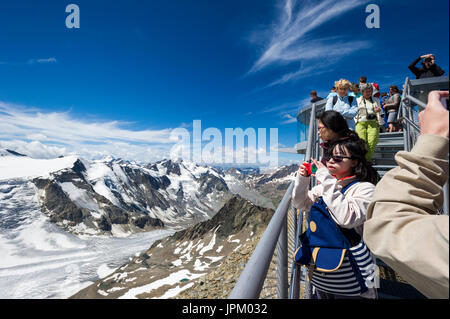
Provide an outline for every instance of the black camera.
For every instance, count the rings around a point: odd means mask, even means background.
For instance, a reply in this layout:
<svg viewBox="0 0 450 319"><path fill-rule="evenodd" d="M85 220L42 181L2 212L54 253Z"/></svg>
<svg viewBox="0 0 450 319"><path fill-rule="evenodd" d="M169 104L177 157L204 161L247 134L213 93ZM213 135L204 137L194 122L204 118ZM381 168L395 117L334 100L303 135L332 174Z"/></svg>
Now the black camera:
<svg viewBox="0 0 450 319"><path fill-rule="evenodd" d="M375 120L376 119L376 115L374 114L369 114L366 116L367 120Z"/></svg>
<svg viewBox="0 0 450 319"><path fill-rule="evenodd" d="M424 59L424 62L432 62L432 58L430 57L428 57Z"/></svg>

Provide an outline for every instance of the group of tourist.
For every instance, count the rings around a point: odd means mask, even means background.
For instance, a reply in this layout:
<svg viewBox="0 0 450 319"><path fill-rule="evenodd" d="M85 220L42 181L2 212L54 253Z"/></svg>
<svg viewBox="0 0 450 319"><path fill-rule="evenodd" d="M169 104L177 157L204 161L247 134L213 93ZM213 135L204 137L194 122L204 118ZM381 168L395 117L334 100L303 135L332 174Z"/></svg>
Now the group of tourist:
<svg viewBox="0 0 450 319"><path fill-rule="evenodd" d="M435 210L443 204L442 187L448 179L449 112L440 100L448 97L448 92L430 92L427 107L418 117L421 134L411 152L399 152L395 157L400 166L390 171L379 181L376 170L372 167L371 159L379 138L383 108L387 116L388 132L395 132L398 128L396 121L401 97L398 87L391 85L389 97L381 101L378 87L362 76L358 85L343 79L335 82L335 86L327 99L325 111L318 115L318 131L323 151L323 159L310 159L317 169L314 174L303 163L298 170L292 195L293 204L298 210L311 212L307 232L302 234L302 244L294 255L295 262L309 267L309 278L319 299L377 298L377 286L373 285L375 274L375 256L381 259L426 296L432 298L449 298L449 216L438 215ZM443 71L434 64L434 55L424 55L423 69L416 69L415 62L409 67L418 78L442 75ZM315 176L318 185L309 190L311 175ZM425 165L428 169L420 169Z"/></svg>
<svg viewBox="0 0 450 319"><path fill-rule="evenodd" d="M367 160L370 161L379 139L380 132L394 133L392 132L402 131L401 123L398 122L398 113L401 101L401 93L399 89L396 85L389 86L389 94L385 93L381 93L377 83L367 83L367 77L363 76L359 78L359 83L352 83L344 78L337 81L326 99L325 111L333 110L342 114L347 121L348 127L356 132L360 138L366 141L368 150L367 156ZM432 54L425 54L414 61L408 68L413 72L417 79L440 76L446 73L435 62L435 56ZM315 103L324 99L317 95L317 91L311 91L311 103ZM416 65L422 59L422 68L417 68Z"/></svg>
<svg viewBox="0 0 450 319"><path fill-rule="evenodd" d="M368 149L367 160L370 161L373 153L378 142L380 132L395 132L399 130L399 126L397 123L398 112L401 99L400 92L397 86L393 85L390 88L390 95L380 103L380 95L377 83L367 83L367 77L361 77L359 83L352 83L344 78L336 82L327 98L325 111L334 111L338 112L346 119L348 127L356 132L360 138L366 141ZM312 104L323 99L318 97L316 91L311 92Z"/></svg>

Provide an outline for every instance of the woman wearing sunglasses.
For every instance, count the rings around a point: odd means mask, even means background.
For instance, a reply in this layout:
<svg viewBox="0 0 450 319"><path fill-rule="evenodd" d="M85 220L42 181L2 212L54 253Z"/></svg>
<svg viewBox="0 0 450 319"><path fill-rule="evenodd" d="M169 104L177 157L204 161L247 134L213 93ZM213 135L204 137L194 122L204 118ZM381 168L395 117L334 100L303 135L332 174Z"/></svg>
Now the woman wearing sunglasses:
<svg viewBox="0 0 450 319"><path fill-rule="evenodd" d="M316 177L318 184L309 191L310 177L303 163L299 168L292 197L294 207L302 211L312 211L318 202L325 204L331 218L331 223L335 223L335 227L349 231L353 231L361 240L363 233L363 224L366 219L366 213L375 189L376 173L366 158L367 151L365 142L358 137L353 136L343 140L338 140L331 145L326 155L326 165L312 158L313 163L317 166ZM352 298L376 298L376 288L368 288L362 293L340 293L339 286L342 281L337 279L333 289L328 290L315 284L314 277L322 274L315 268L312 274L312 283L316 290L319 299ZM313 232L322 227L321 225L310 225L309 230Z"/></svg>
<svg viewBox="0 0 450 319"><path fill-rule="evenodd" d="M318 124L318 132L319 138L323 141L320 145L325 155L331 144L339 140L344 140L350 137L357 137L356 132L349 129L347 122L343 116L339 112L335 111L326 111L321 113L317 116ZM321 161L326 166L326 160L324 156Z"/></svg>

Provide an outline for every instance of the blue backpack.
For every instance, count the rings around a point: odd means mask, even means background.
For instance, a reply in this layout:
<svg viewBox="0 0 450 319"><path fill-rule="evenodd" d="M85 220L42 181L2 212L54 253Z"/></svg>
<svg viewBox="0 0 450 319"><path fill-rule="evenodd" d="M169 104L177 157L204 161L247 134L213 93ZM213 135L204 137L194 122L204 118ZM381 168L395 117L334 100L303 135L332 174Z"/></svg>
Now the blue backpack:
<svg viewBox="0 0 450 319"><path fill-rule="evenodd" d="M301 235L301 245L294 254L294 261L299 264L310 267L310 279L313 286L322 291L329 293L350 296L357 296L367 291L369 287L374 287L374 278L376 266L370 252L362 240L360 235L353 229L345 229L340 227L334 222L322 197L311 207L310 214L310 223L306 232ZM342 189L340 193L344 194L346 190L359 181L354 181Z"/></svg>

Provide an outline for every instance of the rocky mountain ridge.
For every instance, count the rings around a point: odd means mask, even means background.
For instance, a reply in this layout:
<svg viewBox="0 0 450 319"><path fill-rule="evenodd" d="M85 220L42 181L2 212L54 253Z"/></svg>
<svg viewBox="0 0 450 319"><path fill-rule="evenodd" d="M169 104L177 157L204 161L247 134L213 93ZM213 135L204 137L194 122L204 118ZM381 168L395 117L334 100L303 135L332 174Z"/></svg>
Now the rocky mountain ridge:
<svg viewBox="0 0 450 319"><path fill-rule="evenodd" d="M156 242L146 251L118 268L115 272L77 293L71 298L145 298L171 298L176 296L181 292L190 288L197 283L197 279L206 276L217 268L234 253L251 242L256 243L269 222L274 211L270 209L257 206L245 199L234 195L219 211L214 217L209 220L199 223L184 230L177 232L172 236ZM247 254L252 253L247 247ZM235 274L230 273L231 277L235 277Z"/></svg>

